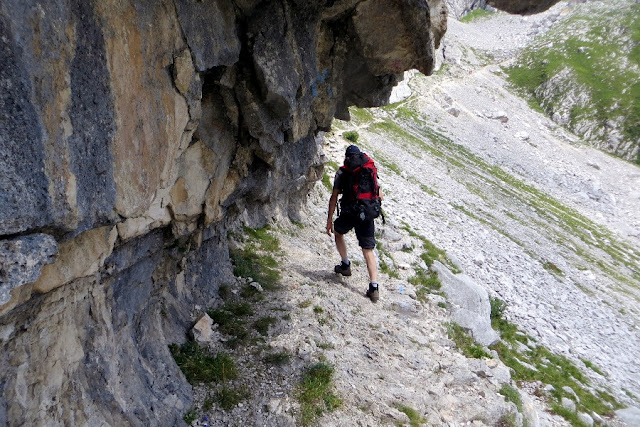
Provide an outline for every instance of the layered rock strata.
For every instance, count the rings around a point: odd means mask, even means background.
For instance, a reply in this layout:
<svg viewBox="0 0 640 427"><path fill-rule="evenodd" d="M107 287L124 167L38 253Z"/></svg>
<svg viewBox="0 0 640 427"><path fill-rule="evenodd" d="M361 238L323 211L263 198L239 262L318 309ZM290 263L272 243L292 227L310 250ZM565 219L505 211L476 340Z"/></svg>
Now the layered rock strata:
<svg viewBox="0 0 640 427"><path fill-rule="evenodd" d="M348 105L364 107L384 104L403 71L415 68L428 75L432 71L435 51L446 28L445 0L348 0L325 2L188 0L78 1L3 0L0 4L0 127L0 367L0 424L81 425L177 425L191 403L191 390L173 361L166 344L184 341L194 307L205 307L216 297L218 287L232 279L225 230L239 218L251 226L282 217L299 218L302 202L322 173L322 157L317 140L335 117L348 118Z"/></svg>
<svg viewBox="0 0 640 427"><path fill-rule="evenodd" d="M194 305L205 307L215 298L218 286L232 278L225 235L227 226L240 217L247 224L258 225L279 217L299 218L299 208L323 170L317 140L335 115L348 118L348 105L371 106L383 104L404 70L416 68L429 75L435 51L446 27L444 1L397 2L392 0L319 2L199 1L184 0L92 1L59 0L48 2L7 0L0 3L0 71L2 120L0 138L0 337L2 341L0 389L0 423L147 425L178 423L191 402L191 390L174 363L166 344L184 341Z"/></svg>

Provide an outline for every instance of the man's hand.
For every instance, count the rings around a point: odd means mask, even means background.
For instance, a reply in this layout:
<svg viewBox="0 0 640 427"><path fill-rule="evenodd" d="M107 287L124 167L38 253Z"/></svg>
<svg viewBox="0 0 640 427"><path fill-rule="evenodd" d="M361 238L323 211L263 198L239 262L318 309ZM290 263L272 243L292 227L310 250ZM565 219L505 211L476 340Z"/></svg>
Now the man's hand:
<svg viewBox="0 0 640 427"><path fill-rule="evenodd" d="M330 236L332 236L333 230L333 222L330 220L328 220L326 226L326 233Z"/></svg>

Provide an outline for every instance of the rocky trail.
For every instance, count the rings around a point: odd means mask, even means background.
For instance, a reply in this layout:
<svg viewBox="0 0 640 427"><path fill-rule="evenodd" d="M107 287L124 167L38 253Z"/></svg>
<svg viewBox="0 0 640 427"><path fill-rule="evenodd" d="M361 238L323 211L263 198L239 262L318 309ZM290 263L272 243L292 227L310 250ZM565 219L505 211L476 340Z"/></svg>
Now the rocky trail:
<svg viewBox="0 0 640 427"><path fill-rule="evenodd" d="M540 346L571 361L583 374L582 387L605 402L610 395L625 409L612 416L616 406L610 402L606 417L578 410L573 424L638 425L640 386L640 271L640 171L636 166L581 145L578 139L535 111L509 89L498 63L508 61L530 36L544 31L569 11L563 3L543 14L527 18L500 14L489 20L465 25L451 19L444 45L443 69L430 78L416 75L405 84L413 94L396 104L375 110L352 110L352 122L334 122L334 131L326 135L324 149L330 177L349 143L344 137L345 131L358 131L358 145L376 160L385 194L386 225L377 222L381 296L377 305L363 296L367 285L366 268L353 234L348 235L349 252L355 267L353 276L344 279L331 271L338 258L331 238L323 233L329 192L319 184L311 194L302 224L281 223L267 232L279 241L276 269L282 273L276 290L262 289L253 316L272 319L259 344L231 350L241 372L236 382L251 390L250 398L229 410L201 410L209 391L197 387L196 425L300 425L299 383L305 370L319 362L333 366L333 388L341 404L315 421L325 426L430 425L571 425L567 419L551 412L549 382L519 380L493 348L480 358L466 357L452 338L451 322L479 324L453 293L464 281L482 289L486 300L473 309L488 318L486 296L506 302L504 317L529 338L518 351L519 363L539 373L556 359L548 355L538 366L524 356ZM444 290L426 292L413 278L429 270L437 270ZM422 256L427 239L447 255L429 269ZM581 398L569 386L558 400L571 413ZM267 354L286 354L286 363L276 365L263 362ZM224 334L214 333L213 350L226 349ZM517 389L521 397L520 405L504 397L508 389ZM240 294L250 280L239 278L231 294ZM242 249L251 244L240 238L233 244ZM484 332L473 328L475 340Z"/></svg>

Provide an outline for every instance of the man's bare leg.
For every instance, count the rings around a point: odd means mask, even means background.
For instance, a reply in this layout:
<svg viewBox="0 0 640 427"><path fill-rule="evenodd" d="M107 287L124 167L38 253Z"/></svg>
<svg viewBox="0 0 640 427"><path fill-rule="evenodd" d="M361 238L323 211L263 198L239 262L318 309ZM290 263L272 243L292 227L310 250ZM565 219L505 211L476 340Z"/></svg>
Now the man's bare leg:
<svg viewBox="0 0 640 427"><path fill-rule="evenodd" d="M335 239L336 247L339 253L342 260L344 260L348 259L347 248L345 240L343 234L338 234L340 233L335 232Z"/></svg>
<svg viewBox="0 0 640 427"><path fill-rule="evenodd" d="M362 251L366 262L368 273L370 278L370 282L377 283L377 275L378 271L376 258L373 249L364 249L363 247Z"/></svg>

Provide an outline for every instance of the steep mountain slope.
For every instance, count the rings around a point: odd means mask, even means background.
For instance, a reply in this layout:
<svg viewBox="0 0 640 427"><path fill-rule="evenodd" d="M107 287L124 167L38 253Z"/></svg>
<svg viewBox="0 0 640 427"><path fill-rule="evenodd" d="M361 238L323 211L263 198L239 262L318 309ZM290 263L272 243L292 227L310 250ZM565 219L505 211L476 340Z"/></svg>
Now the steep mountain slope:
<svg viewBox="0 0 640 427"><path fill-rule="evenodd" d="M209 345L216 351L232 351L242 372L229 386L251 389L243 402L225 411L218 402L206 409L204 402L222 386L198 386L195 424L226 425L254 419L256 424L287 425L311 423L300 389L304 373L321 363L332 367L331 391L315 409L319 425L464 425L566 425L636 425L623 409L614 419L609 415L620 406L640 406L639 334L640 266L640 174L635 166L576 143L580 139L562 129L510 91L500 67L487 62L492 58L506 59L526 42L526 36L558 18L558 8L545 15L526 19L497 15L490 20L466 25L451 21L444 43L446 61L440 73L431 79L417 74L407 83L414 93L408 99L380 109L351 109L351 122L335 121L323 144L327 187L347 145L354 140L377 161L385 194L386 226L379 223L377 255L381 272L381 301L374 305L363 296L367 281L363 260L352 234L347 237L355 275L344 279L331 272L337 257L332 240L323 232L329 191L319 185L312 193L300 224L282 225L263 233L280 241L271 269L279 272L278 289L268 289L266 278L256 279L257 272L236 269L239 278L230 292L241 293L252 277L265 288L254 304L254 318L272 317L272 323L255 348L248 344L229 350L232 333L215 334ZM463 345L450 323L460 307L430 280L435 270L442 283L465 276L488 292L498 313L501 299L506 303L502 320L493 324L503 334L503 343L488 347ZM258 260L260 243L251 237L238 237L233 245ZM438 258L456 275L436 263L431 259ZM284 362L276 366L271 362L277 354ZM480 43L474 34L485 35ZM236 255L236 267L243 265Z"/></svg>
<svg viewBox="0 0 640 427"><path fill-rule="evenodd" d="M510 79L530 97L557 123L569 128L583 139L596 147L640 164L640 43L640 3L628 0L607 2L589 2L577 5L562 22L526 49L513 67L509 69Z"/></svg>

